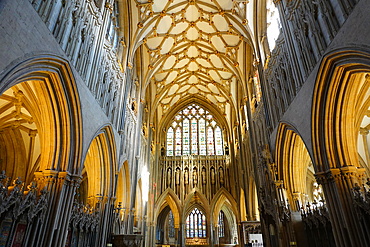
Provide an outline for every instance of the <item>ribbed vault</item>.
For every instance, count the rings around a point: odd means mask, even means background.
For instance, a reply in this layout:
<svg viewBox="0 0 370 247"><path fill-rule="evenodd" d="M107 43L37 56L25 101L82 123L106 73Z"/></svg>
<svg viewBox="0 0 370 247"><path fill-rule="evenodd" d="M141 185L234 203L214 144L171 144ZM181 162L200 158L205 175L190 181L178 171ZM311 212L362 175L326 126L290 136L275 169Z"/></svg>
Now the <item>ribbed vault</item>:
<svg viewBox="0 0 370 247"><path fill-rule="evenodd" d="M155 94L155 99L152 103L154 107L160 106L164 114L185 97L196 95L204 100L217 106L224 114L227 103L232 105L234 92L237 84L243 82L244 78L239 67L243 42L251 43L247 29L245 15L246 2L229 0L174 0L170 1L154 0L136 0L140 13L136 41L144 46L148 56L149 69L145 77L145 86L151 85L152 90Z"/></svg>

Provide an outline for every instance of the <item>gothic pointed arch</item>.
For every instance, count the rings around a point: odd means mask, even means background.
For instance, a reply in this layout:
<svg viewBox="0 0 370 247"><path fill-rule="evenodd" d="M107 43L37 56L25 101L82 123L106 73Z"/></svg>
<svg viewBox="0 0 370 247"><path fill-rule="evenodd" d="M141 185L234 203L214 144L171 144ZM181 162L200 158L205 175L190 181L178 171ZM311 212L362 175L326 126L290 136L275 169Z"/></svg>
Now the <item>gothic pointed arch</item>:
<svg viewBox="0 0 370 247"><path fill-rule="evenodd" d="M212 222L217 225L218 217L218 216L222 208L225 207L229 208L230 212L234 215L235 219L234 221L237 220L238 222L241 220L236 218L238 214L235 212L238 212L238 205L234 198L233 197L225 188L221 188L216 194L213 198L210 207L211 207L212 217Z"/></svg>
<svg viewBox="0 0 370 247"><path fill-rule="evenodd" d="M120 204L123 208L128 209L130 204L130 193L131 189L130 172L129 166L127 161L125 161L121 167L118 173L117 184L117 198L116 202L117 206L120 202Z"/></svg>
<svg viewBox="0 0 370 247"><path fill-rule="evenodd" d="M211 209L209 204L208 201L205 196L196 189L195 189L190 193L188 194L183 204L183 209L184 207L183 214L183 218L184 220L194 208L197 207L204 212L204 213L208 218L211 214Z"/></svg>
<svg viewBox="0 0 370 247"><path fill-rule="evenodd" d="M179 229L179 226L174 223L174 215L172 210L170 206L165 202L162 206L160 212L156 218L156 243L159 244L167 244L173 242L175 242L175 229Z"/></svg>
<svg viewBox="0 0 370 247"><path fill-rule="evenodd" d="M82 119L80 101L74 75L68 62L63 58L50 54L28 54L23 57L11 62L5 70L0 74L0 99L1 103L0 122L0 158L6 167L0 167L12 181L19 177L18 182L21 186L23 181L28 184L33 181L31 186L36 193L36 188L44 194L44 203L43 210L50 213L43 216L37 215L42 218L43 224L37 219L34 226L28 225L38 232L46 232L56 225L60 226L51 233L36 241L39 245L48 244L56 244L58 236L65 236L68 227L63 217L55 217L54 211L57 207L59 212L64 212L69 218L73 198L76 188L80 182L80 176L78 172L81 164L82 148ZM9 170L10 166L16 168ZM35 199L38 194L34 194Z"/></svg>
<svg viewBox="0 0 370 247"><path fill-rule="evenodd" d="M174 224L176 228L179 228L181 221L181 203L178 198L175 194L172 189L168 189L163 193L161 194L156 203L158 206L155 212L154 213L156 220L160 214L165 208L167 206L169 206L173 214L174 220Z"/></svg>
<svg viewBox="0 0 370 247"><path fill-rule="evenodd" d="M282 181L281 188L278 190L286 190L290 205L291 205L292 209L298 211L301 207L307 203L307 197L313 193L308 185L317 181L311 176L315 173L313 164L305 144L296 129L287 123L280 123L278 130L276 145L275 164L271 167L274 178L277 181ZM285 201L284 196L280 200Z"/></svg>
<svg viewBox="0 0 370 247"><path fill-rule="evenodd" d="M49 54L41 54L37 56L30 56L21 60L13 61L6 71L1 76L0 93L4 93L8 89L14 86L18 87L12 89L18 96L23 98L33 121L37 123L40 137L40 143L42 147L42 155L39 162L40 166L34 171L47 169L52 170L67 171L72 174L77 174L78 168L81 162L82 140L81 128L82 130L81 109L77 88L73 74L66 59Z"/></svg>
<svg viewBox="0 0 370 247"><path fill-rule="evenodd" d="M89 146L87 153L86 153L83 167L86 174L84 178L87 184L87 194L81 195L83 198L87 198L87 202L93 207L98 204L114 195L114 186L113 182L117 170L116 155L116 150L114 138L111 126L108 125L103 127L97 131Z"/></svg>
<svg viewBox="0 0 370 247"><path fill-rule="evenodd" d="M215 226L217 226L217 231L215 232L216 236L215 237L219 239L220 243L226 243L224 244L232 243L235 237L237 238L237 222L240 222L239 214L236 212L239 212L239 208L236 201L233 198L229 192L222 188L215 196L211 204L211 210L212 214L210 217L211 223Z"/></svg>
<svg viewBox="0 0 370 247"><path fill-rule="evenodd" d="M353 50L339 49L325 56L321 63L319 72L316 79L313 100L314 103L312 113L312 133L314 158L320 172L324 172L330 169L335 168L358 166L359 162L357 148L358 131L362 126L363 120L369 107L368 89L369 90L370 55L369 51L363 50Z"/></svg>
<svg viewBox="0 0 370 247"><path fill-rule="evenodd" d="M316 178L323 187L325 197L329 201L328 205L330 218L337 223L333 226L333 233L336 242L356 246L366 245L369 241L369 237L358 232L367 227L361 215L353 213L356 209L356 199L353 195L355 190L362 184L366 169L361 167L359 160L365 142L361 142L364 128L367 128L370 122L367 112L370 107L370 82L369 78L370 68L370 50L365 48L348 49L344 48L335 50L323 57L315 83L313 98L312 119L312 138L314 159L317 166ZM335 213L336 208L332 205L341 205L343 210L340 216ZM346 239L342 236L344 232L349 235Z"/></svg>
<svg viewBox="0 0 370 247"><path fill-rule="evenodd" d="M201 240L203 244L207 243L207 238L208 240L210 236L211 226L211 214L210 207L207 200L202 194L195 190L193 193L190 193L184 203L184 209L182 218L185 225L185 232L184 236L187 244L193 244L193 239L197 239Z"/></svg>

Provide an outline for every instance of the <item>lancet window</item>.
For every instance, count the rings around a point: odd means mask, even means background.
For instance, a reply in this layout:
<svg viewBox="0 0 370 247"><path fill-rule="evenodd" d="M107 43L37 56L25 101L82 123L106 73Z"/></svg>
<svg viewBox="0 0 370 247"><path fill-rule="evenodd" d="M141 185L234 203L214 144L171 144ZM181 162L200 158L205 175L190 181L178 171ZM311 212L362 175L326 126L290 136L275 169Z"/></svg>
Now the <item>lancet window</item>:
<svg viewBox="0 0 370 247"><path fill-rule="evenodd" d="M194 208L193 210L188 216L186 220L186 237L189 238L205 238L206 236L206 218L204 214L197 208Z"/></svg>
<svg viewBox="0 0 370 247"><path fill-rule="evenodd" d="M171 238L175 238L175 232L174 221L174 217L172 211L170 211L168 217L168 237Z"/></svg>
<svg viewBox="0 0 370 247"><path fill-rule="evenodd" d="M166 143L167 156L198 155L224 155L223 144L223 135L222 130L214 116L208 111L196 104L191 104L184 109L178 112L178 113L174 118L171 124L167 130Z"/></svg>
<svg viewBox="0 0 370 247"><path fill-rule="evenodd" d="M225 235L224 217L224 215L223 211L220 211L218 218L218 236L219 238L223 238Z"/></svg>

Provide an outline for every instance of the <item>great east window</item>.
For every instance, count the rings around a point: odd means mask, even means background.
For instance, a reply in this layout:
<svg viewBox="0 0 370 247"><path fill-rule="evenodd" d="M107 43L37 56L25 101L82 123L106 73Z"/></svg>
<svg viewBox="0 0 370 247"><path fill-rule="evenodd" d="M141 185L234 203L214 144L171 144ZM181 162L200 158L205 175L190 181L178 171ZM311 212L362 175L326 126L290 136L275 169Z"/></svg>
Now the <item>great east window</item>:
<svg viewBox="0 0 370 247"><path fill-rule="evenodd" d="M222 130L215 117L202 107L196 104L192 104L177 113L167 130L166 143L167 156L198 155L224 155L223 146L223 137Z"/></svg>

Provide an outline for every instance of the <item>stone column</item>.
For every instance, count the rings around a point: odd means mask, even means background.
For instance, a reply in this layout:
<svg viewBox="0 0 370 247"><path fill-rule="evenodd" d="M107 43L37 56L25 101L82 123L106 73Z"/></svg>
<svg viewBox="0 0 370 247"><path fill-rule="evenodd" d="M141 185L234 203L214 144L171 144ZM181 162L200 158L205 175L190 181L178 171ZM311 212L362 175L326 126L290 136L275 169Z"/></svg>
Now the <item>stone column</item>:
<svg viewBox="0 0 370 247"><path fill-rule="evenodd" d="M180 230L180 226L178 225L176 226L175 227L175 244L178 245L180 244L180 236L181 238Z"/></svg>
<svg viewBox="0 0 370 247"><path fill-rule="evenodd" d="M67 172L61 172L54 170L47 170L35 173L35 177L40 189L46 190L48 194L48 208L45 215L44 223L40 232L40 237L34 245L49 247L60 246L64 246L65 244L70 216L75 192L81 181L79 176L72 175Z"/></svg>
<svg viewBox="0 0 370 247"><path fill-rule="evenodd" d="M181 247L185 247L185 242L186 232L186 228L184 223L182 223L181 226L179 237L180 241L180 245Z"/></svg>
<svg viewBox="0 0 370 247"><path fill-rule="evenodd" d="M333 168L325 172L322 172L315 174L318 183L322 185L329 213L332 226L332 229L337 246L367 246L366 239L363 234L365 234L358 223L359 221L358 216L355 211L352 194L352 189L358 184L362 184L362 180L365 170L362 168L358 168L354 166L347 166L339 168Z"/></svg>
<svg viewBox="0 0 370 247"><path fill-rule="evenodd" d="M213 229L212 225L211 223L211 231L210 229L211 235L209 239L211 240L211 246L214 246L214 244L219 245L219 241L218 232L219 225L217 224L216 223ZM214 233L213 235L215 236L212 236L212 234L213 232Z"/></svg>

